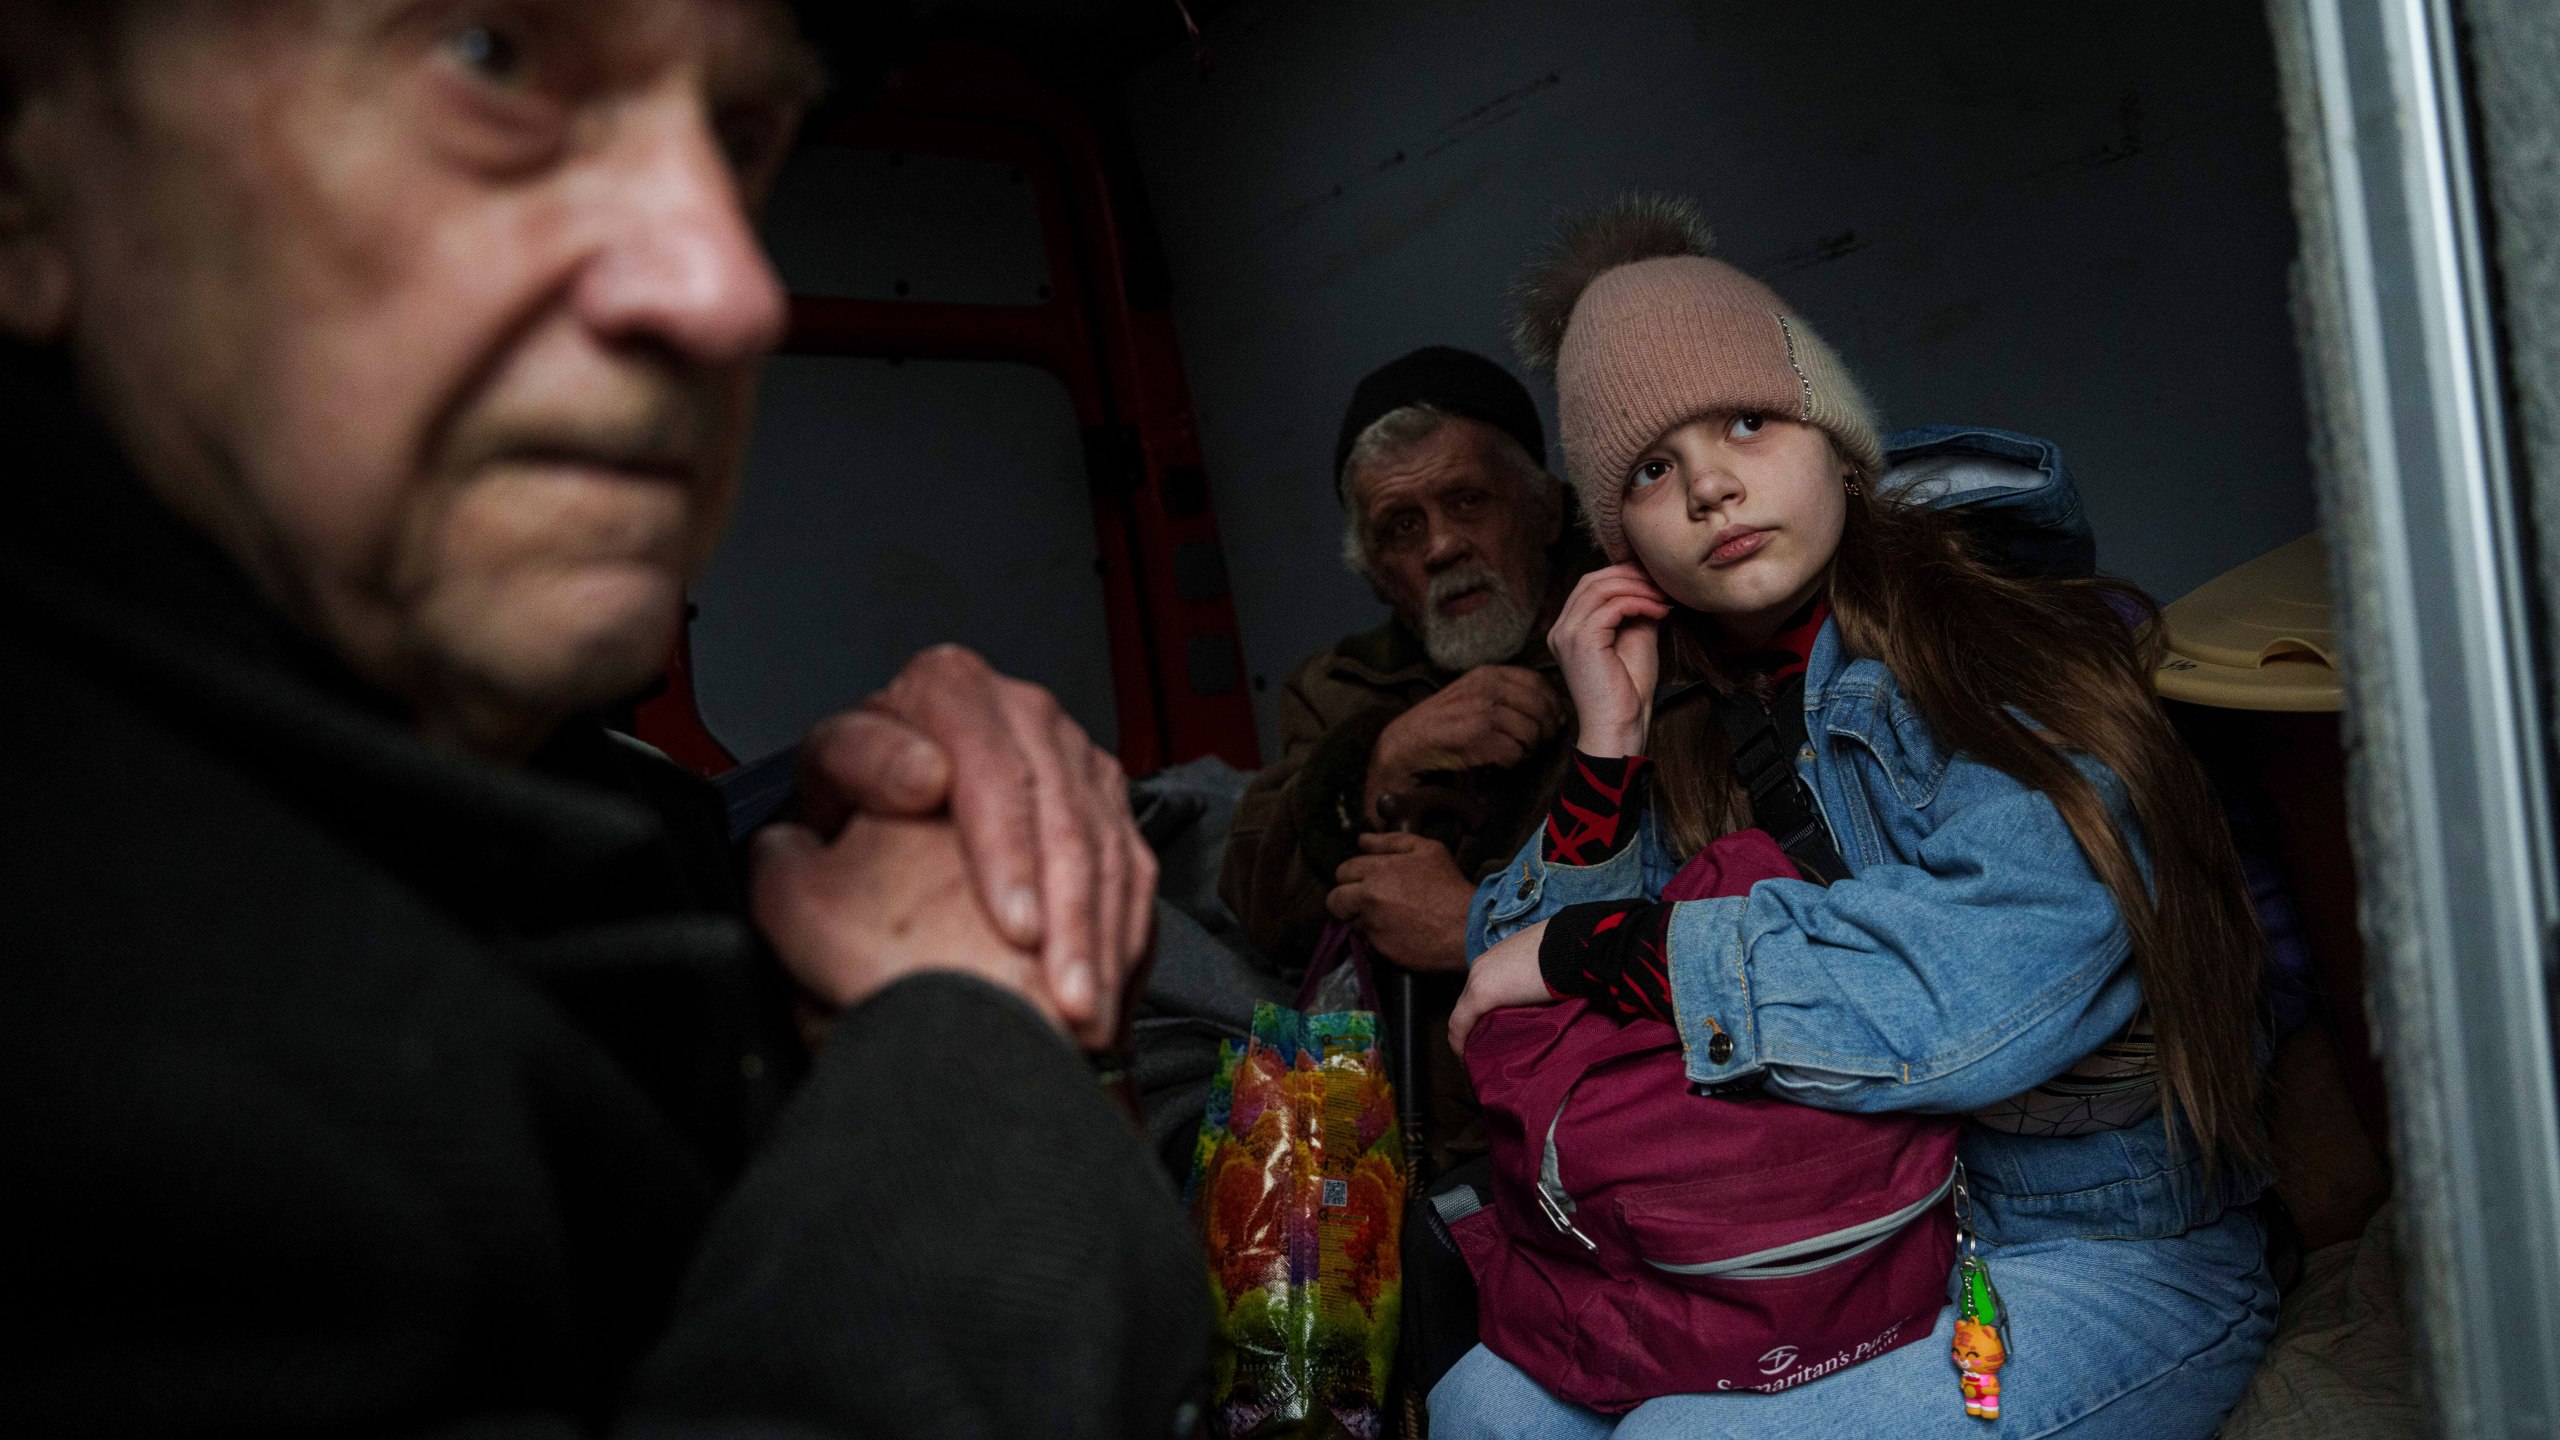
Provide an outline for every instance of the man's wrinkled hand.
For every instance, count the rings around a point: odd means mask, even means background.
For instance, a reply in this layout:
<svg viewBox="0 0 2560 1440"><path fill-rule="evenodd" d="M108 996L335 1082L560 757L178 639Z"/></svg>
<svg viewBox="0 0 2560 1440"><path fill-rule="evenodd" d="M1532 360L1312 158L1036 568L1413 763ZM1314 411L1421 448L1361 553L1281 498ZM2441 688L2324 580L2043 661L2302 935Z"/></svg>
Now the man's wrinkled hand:
<svg viewBox="0 0 2560 1440"><path fill-rule="evenodd" d="M1049 988L1040 955L1001 936L980 902L958 832L952 822L858 815L829 842L807 827L785 822L759 833L753 850L752 903L757 923L795 979L822 1005L836 1010L860 1003L901 977L936 971L973 975L1020 995L1063 1031L1068 1026Z"/></svg>
<svg viewBox="0 0 2560 1440"><path fill-rule="evenodd" d="M1359 837L1363 853L1341 864L1326 904L1333 917L1350 924L1376 955L1409 970L1451 973L1465 969L1465 938L1469 906L1476 887L1463 876L1446 847L1436 840L1404 833L1371 833Z"/></svg>
<svg viewBox="0 0 2560 1440"><path fill-rule="evenodd" d="M1111 1044L1117 1032L1128 986L1150 942L1158 864L1129 813L1126 776L1116 758L1093 743L1044 688L997 674L979 655L947 644L924 652L862 710L833 717L812 730L799 759L804 822L821 837L834 834L852 814L923 816L949 810L980 899L1005 939L1039 951L1049 992L1074 1037L1091 1048Z"/></svg>
<svg viewBox="0 0 2560 1440"><path fill-rule="evenodd" d="M1449 1035L1452 1048L1463 1057L1468 1036L1485 1014L1497 1009L1555 1002L1556 996L1547 988L1539 964L1539 949L1548 923L1542 920L1494 945L1477 959L1449 1020Z"/></svg>
<svg viewBox="0 0 2560 1440"><path fill-rule="evenodd" d="M1373 824L1379 822L1379 802L1384 796L1410 788L1417 776L1434 771L1517 766L1565 724L1564 702L1553 685L1535 671L1515 666L1490 665L1473 668L1386 725L1373 751L1363 803Z"/></svg>

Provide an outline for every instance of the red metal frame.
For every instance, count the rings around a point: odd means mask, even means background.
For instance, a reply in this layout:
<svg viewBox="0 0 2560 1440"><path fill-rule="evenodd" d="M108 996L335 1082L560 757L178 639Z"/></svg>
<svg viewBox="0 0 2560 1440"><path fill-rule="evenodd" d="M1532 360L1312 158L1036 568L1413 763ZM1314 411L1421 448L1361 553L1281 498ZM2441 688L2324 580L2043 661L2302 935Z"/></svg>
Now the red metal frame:
<svg viewBox="0 0 2560 1440"><path fill-rule="evenodd" d="M636 705L634 733L678 763L704 776L715 776L737 766L739 760L715 737L700 717L693 683L688 624L680 634L661 689Z"/></svg>
<svg viewBox="0 0 2560 1440"><path fill-rule="evenodd" d="M1126 258L1106 167L1089 121L1072 103L1037 86L1017 64L991 51L938 47L877 106L840 123L822 142L899 153L965 156L1004 162L1025 176L1041 219L1050 277L1049 298L1039 305L961 305L794 296L786 353L1012 361L1040 366L1063 382L1089 440L1095 521L1119 719L1118 753L1132 775L1207 753L1248 768L1258 763L1258 748L1215 521L1200 475L1201 455L1169 313L1133 309L1124 279ZM686 654L678 653L665 692L641 710L642 736L697 768L728 757L698 719Z"/></svg>

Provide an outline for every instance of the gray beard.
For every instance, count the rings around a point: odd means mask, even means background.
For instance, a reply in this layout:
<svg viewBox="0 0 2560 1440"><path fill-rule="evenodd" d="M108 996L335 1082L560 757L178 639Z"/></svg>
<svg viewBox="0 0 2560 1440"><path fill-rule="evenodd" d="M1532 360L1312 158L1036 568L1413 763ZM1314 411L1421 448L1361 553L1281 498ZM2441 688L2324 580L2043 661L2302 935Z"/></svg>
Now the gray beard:
<svg viewBox="0 0 2560 1440"><path fill-rule="evenodd" d="M1418 628L1427 654L1435 666L1459 672L1505 660L1517 654L1529 639L1537 618L1535 603L1515 593L1494 571L1479 564L1443 573L1431 581ZM1488 600L1469 615L1446 618L1439 613L1439 603L1451 595L1479 584L1486 585Z"/></svg>

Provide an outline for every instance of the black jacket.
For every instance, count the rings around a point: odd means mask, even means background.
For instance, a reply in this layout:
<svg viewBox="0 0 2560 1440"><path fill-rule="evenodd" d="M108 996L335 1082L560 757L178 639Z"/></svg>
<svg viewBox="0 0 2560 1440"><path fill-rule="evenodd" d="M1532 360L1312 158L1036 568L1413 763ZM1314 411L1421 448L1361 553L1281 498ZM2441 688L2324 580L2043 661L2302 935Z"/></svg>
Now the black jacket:
<svg viewBox="0 0 2560 1440"><path fill-rule="evenodd" d="M20 385L0 531L0 1214L0 1405L9 1434L753 1434L833 1436L1166 1436L1186 1421L1204 1366L1207 1307L1198 1257L1167 1184L1077 1055L1018 1000L960 977L910 979L844 1016L813 1067L791 1039L781 977L743 922L720 809L707 788L589 723L571 727L524 773L432 753L377 700L279 624L216 553L163 514L61 400L30 406Z"/></svg>

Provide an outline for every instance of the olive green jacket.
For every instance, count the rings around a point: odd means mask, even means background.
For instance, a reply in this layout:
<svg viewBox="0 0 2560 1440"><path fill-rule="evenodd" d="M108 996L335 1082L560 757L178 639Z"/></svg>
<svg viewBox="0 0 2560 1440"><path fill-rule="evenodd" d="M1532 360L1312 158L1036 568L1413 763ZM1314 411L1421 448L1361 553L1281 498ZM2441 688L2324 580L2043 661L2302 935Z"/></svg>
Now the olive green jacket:
<svg viewBox="0 0 2560 1440"><path fill-rule="evenodd" d="M1405 711L1459 677L1430 663L1418 635L1393 618L1304 661L1290 677L1279 704L1278 756L1252 783L1241 803L1224 864L1221 892L1260 953L1286 974L1299 970L1308 959L1326 917L1325 902L1337 866L1359 852L1368 764L1380 732ZM1518 766L1442 773L1401 798L1399 827L1442 841L1469 879L1480 879L1510 859L1541 822L1570 752L1570 724ZM1564 694L1561 676L1540 635L1508 663L1539 670Z"/></svg>

